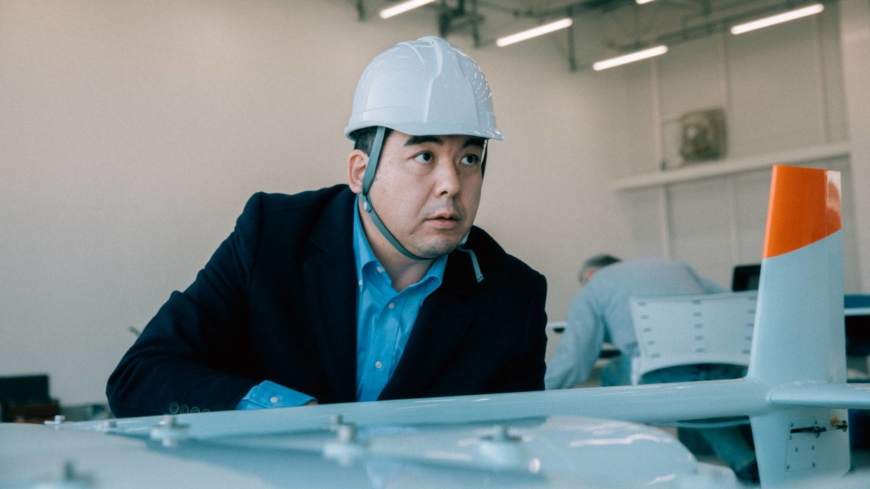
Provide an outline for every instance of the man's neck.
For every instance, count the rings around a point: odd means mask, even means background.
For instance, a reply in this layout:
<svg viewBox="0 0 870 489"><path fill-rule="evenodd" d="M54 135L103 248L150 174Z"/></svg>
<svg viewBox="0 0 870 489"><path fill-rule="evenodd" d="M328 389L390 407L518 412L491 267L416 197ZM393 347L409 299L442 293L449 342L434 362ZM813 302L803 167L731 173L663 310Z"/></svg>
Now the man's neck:
<svg viewBox="0 0 870 489"><path fill-rule="evenodd" d="M425 275L435 260L418 260L407 257L399 251L381 234L363 208L360 205L359 212L364 233L373 253L390 277L392 286L395 290L400 292L409 286L420 281Z"/></svg>

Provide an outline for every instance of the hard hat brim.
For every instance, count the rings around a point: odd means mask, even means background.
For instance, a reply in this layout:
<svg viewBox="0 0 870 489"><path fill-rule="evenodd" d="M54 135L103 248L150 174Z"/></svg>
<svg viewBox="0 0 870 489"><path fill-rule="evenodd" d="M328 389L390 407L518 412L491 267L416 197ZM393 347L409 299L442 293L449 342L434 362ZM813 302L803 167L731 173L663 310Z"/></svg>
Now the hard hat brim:
<svg viewBox="0 0 870 489"><path fill-rule="evenodd" d="M352 133L363 128L383 126L406 134L417 136L462 135L484 138L488 139L503 140L503 132L497 129L491 130L478 127L460 124L439 124L413 123L399 124L371 121L367 121L365 124L349 125L344 130L345 134L349 139L353 140Z"/></svg>

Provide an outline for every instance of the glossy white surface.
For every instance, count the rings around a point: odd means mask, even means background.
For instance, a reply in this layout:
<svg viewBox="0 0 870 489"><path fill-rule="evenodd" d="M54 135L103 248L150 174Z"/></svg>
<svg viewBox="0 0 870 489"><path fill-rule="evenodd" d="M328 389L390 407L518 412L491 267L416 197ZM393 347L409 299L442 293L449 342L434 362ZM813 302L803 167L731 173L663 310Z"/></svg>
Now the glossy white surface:
<svg viewBox="0 0 870 489"><path fill-rule="evenodd" d="M767 400L769 386L757 380L744 379L724 381L683 383L487 395L322 405L252 411L242 418L233 412L219 412L177 415L178 422L190 425L189 436L195 440L233 435L251 435L312 430L330 422L332 415L343 415L345 420L363 426L382 424L432 424L486 422L495 423L505 420L542 416L580 416L650 423L680 419L697 419L745 414L749 415L766 413L772 408ZM130 435L147 436L152 426L160 422L161 416L117 419L118 431ZM67 424L63 429L101 429L101 422Z"/></svg>
<svg viewBox="0 0 870 489"><path fill-rule="evenodd" d="M174 448L166 448L158 441L36 426L0 425L0 488L29 487L52 481L54 467L73 460L77 472L76 481L81 487L385 487L545 487L614 488L646 487L683 488L739 488L730 470L698 463L680 443L661 430L628 422L578 418L552 417L511 421L500 426L489 424L437 426L411 426L381 425L360 430L354 437L338 436L328 427L300 433L212 438L204 441L182 441ZM233 417L245 419L251 412L235 412Z"/></svg>
<svg viewBox="0 0 870 489"><path fill-rule="evenodd" d="M784 406L793 405L812 407L822 407L834 404L844 408L853 409L870 409L870 384L811 384L807 384L783 386L771 392L770 397L771 404Z"/></svg>
<svg viewBox="0 0 870 489"><path fill-rule="evenodd" d="M752 362L748 373L776 384L800 381L846 383L845 341L843 308L842 231L838 231L825 238L791 252L763 260L759 287L755 335L753 339Z"/></svg>

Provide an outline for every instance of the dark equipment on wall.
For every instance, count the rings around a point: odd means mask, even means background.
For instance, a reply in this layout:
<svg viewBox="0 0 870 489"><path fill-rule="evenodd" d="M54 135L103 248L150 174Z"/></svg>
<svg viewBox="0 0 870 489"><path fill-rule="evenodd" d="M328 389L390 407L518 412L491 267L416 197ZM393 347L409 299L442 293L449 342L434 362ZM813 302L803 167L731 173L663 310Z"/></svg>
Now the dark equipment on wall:
<svg viewBox="0 0 870 489"><path fill-rule="evenodd" d="M761 271L761 264L749 264L747 265L739 265L734 267L732 281L732 291L736 292L741 291L758 290Z"/></svg>
<svg viewBox="0 0 870 489"><path fill-rule="evenodd" d="M682 134L682 141L680 149L680 153L685 163L693 163L721 159L726 154L726 138L724 113L722 109L712 109L687 113L681 118Z"/></svg>

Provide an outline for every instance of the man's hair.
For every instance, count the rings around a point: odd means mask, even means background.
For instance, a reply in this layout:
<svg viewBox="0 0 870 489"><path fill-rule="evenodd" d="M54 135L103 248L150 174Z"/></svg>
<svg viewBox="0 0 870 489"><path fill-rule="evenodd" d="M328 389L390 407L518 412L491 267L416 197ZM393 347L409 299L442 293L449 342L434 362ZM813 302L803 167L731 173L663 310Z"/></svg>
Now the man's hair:
<svg viewBox="0 0 870 489"><path fill-rule="evenodd" d="M362 128L351 133L351 137L355 140L354 149L358 149L363 151L370 156L374 140L377 130L377 126L371 126L373 127ZM392 131L393 130L386 127L384 139L385 141Z"/></svg>
<svg viewBox="0 0 870 489"><path fill-rule="evenodd" d="M581 268L579 276L580 282L583 283L583 278L587 271L601 268L620 262L621 260L608 254L600 254L591 257L584 262Z"/></svg>

